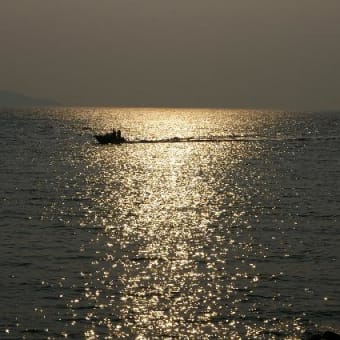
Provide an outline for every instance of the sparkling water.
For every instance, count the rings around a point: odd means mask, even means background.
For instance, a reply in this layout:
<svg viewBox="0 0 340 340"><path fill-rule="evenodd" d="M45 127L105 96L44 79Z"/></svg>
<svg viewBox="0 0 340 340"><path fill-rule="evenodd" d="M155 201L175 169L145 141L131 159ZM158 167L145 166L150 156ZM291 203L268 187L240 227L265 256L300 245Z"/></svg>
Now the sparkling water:
<svg viewBox="0 0 340 340"><path fill-rule="evenodd" d="M0 277L0 339L84 338L88 339L149 338L299 339L305 332L323 329L340 330L340 249L340 112L299 113L257 110L96 108L2 109L0 115L1 164ZM119 145L99 145L92 136L119 128L130 143Z"/></svg>

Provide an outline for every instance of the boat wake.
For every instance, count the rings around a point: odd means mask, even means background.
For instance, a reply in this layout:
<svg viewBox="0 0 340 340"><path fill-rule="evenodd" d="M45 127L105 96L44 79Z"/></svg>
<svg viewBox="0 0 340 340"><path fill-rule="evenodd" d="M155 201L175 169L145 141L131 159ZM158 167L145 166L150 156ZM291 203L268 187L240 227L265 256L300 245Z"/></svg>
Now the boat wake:
<svg viewBox="0 0 340 340"><path fill-rule="evenodd" d="M238 135L231 135L227 136L216 136L194 137L177 137L161 139L143 139L127 140L123 143L130 144L142 144L171 143L197 143L202 142L206 143L233 142L304 142L313 141L336 140L340 140L340 136L260 136Z"/></svg>

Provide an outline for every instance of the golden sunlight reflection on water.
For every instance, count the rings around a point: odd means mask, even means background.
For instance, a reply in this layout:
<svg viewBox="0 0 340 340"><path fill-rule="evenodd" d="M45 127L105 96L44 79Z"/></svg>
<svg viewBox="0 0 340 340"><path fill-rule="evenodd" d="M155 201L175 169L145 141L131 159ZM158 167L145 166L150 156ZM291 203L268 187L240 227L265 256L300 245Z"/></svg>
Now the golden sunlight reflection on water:
<svg viewBox="0 0 340 340"><path fill-rule="evenodd" d="M84 227L98 228L98 234L93 242L100 244L98 258L84 275L84 295L76 301L71 301L70 306L76 319L79 304L94 306L86 313L86 319L89 323L84 336L91 339L108 334L113 337L131 337L142 338L159 337L202 338L209 335L228 338L255 337L266 329L266 324L275 323L275 319L260 320L259 310L266 307L257 305L255 291L263 275L257 267L256 262L265 259L265 249L253 239L252 232L253 224L249 220L256 194L260 200L262 195L253 183L264 174L253 172L250 165L253 159L261 158L264 151L260 144L232 143L227 144L203 143L176 144L166 143L149 145L95 146L87 150L88 174L86 181L86 197L91 199L91 203L82 207L85 213L82 223ZM166 122L176 130L193 132L190 120L173 116ZM278 291L267 297L272 301L278 298ZM290 326L276 322L276 326L282 330ZM256 220L256 212L252 218Z"/></svg>
<svg viewBox="0 0 340 340"><path fill-rule="evenodd" d="M153 338L298 339L305 335L332 329L338 333L339 277L339 172L340 122L339 113L296 113L242 110L93 108L41 108L3 111L1 130L5 147L1 149L3 160L1 169L3 197L1 206L2 218L0 297L3 311L0 321L0 337L38 339L67 337L77 339ZM120 145L99 145L93 136L115 127L131 142Z"/></svg>

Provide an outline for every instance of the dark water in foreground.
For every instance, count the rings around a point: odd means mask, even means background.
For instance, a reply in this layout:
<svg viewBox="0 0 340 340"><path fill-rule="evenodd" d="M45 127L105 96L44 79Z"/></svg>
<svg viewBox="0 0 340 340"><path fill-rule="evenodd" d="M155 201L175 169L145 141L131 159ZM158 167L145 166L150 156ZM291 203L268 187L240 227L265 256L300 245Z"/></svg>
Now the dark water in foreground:
<svg viewBox="0 0 340 340"><path fill-rule="evenodd" d="M143 109L64 109L2 110L0 114L1 163L0 278L0 339L82 338L91 339L134 338L182 338L269 339L299 339L306 330L323 329L340 330L340 232L340 113L293 113L258 111ZM135 143L118 146L99 146L92 135L113 127L122 128L124 135Z"/></svg>

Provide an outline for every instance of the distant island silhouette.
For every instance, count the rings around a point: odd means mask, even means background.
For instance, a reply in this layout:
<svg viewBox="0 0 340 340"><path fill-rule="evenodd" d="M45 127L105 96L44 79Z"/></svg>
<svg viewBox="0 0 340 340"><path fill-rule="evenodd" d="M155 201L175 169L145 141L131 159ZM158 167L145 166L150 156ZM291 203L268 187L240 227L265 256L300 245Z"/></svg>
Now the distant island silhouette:
<svg viewBox="0 0 340 340"><path fill-rule="evenodd" d="M55 101L49 99L43 98L37 98L24 95L16 92L8 91L7 90L3 91L0 90L0 107L16 107L29 106L27 107L36 106L60 106L61 104Z"/></svg>

